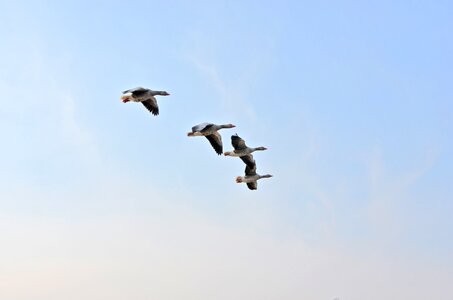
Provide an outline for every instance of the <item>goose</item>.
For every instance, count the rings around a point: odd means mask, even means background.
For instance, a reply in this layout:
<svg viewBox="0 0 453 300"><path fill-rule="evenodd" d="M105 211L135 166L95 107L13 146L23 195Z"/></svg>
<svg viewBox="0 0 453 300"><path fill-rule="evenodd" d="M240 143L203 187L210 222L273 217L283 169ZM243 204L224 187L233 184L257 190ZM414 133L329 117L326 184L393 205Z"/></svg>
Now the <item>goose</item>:
<svg viewBox="0 0 453 300"><path fill-rule="evenodd" d="M187 136L191 137L198 136L204 136L207 138L217 154L220 155L223 153L223 149L221 135L217 131L224 128L232 128L237 127L232 124L218 125L206 122L192 127L192 132L187 132Z"/></svg>
<svg viewBox="0 0 453 300"><path fill-rule="evenodd" d="M149 111L156 116L159 114L159 108L155 96L158 95L162 96L166 96L171 95L165 91L155 91L141 87L138 87L124 91L121 97L122 103L126 103L130 101L135 102L141 102L145 107Z"/></svg>
<svg viewBox="0 0 453 300"><path fill-rule="evenodd" d="M250 154L256 151L263 151L268 149L265 147L248 147L245 143L245 141L236 134L231 136L231 142L234 149L233 151L228 151L224 153L225 156L240 157L246 165L253 167L254 161L253 156Z"/></svg>
<svg viewBox="0 0 453 300"><path fill-rule="evenodd" d="M236 183L246 183L249 189L252 190L256 190L257 188L257 180L264 178L268 178L273 177L272 175L268 174L264 175L260 175L256 173L256 164L254 160L253 163L250 167L250 165L246 165L245 171L245 175L247 175L243 177L239 176L236 179Z"/></svg>

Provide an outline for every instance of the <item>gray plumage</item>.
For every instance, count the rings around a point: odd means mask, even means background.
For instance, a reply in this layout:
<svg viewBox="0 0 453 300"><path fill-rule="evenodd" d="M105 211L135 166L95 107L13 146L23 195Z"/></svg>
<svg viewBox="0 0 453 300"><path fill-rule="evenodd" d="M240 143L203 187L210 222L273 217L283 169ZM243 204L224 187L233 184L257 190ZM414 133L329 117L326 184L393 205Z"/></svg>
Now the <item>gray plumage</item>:
<svg viewBox="0 0 453 300"><path fill-rule="evenodd" d="M206 122L192 127L192 131L187 134L189 136L204 136L206 137L217 154L220 155L223 153L223 147L221 135L217 131L224 128L232 128L236 125L230 124L218 125L211 123Z"/></svg>
<svg viewBox="0 0 453 300"><path fill-rule="evenodd" d="M248 166L253 166L255 163L254 159L252 154L250 154L246 155L240 156L240 159Z"/></svg>
<svg viewBox="0 0 453 300"><path fill-rule="evenodd" d="M255 176L257 175L256 170L256 164L254 160L253 161L251 164L247 164L246 162L245 175L249 177L251 176ZM257 181L253 181L251 182L247 182L247 185L250 190L256 190L257 188Z"/></svg>
<svg viewBox="0 0 453 300"><path fill-rule="evenodd" d="M246 183L248 188L251 190L256 190L257 188L257 181L263 178L269 178L273 176L269 174L264 175L260 175L256 173L256 164L254 160L251 164L247 164L245 168L245 176L243 177L239 176L236 178L236 182L239 183Z"/></svg>
<svg viewBox="0 0 453 300"><path fill-rule="evenodd" d="M125 103L130 101L135 102L141 102L145 107L149 111L156 116L159 114L159 109L157 101L155 97L158 95L163 96L167 96L170 94L165 91L156 91L148 89L142 87L138 87L124 91L123 90L123 94L121 98L124 104Z"/></svg>
<svg viewBox="0 0 453 300"><path fill-rule="evenodd" d="M241 138L236 134L231 136L231 142L234 149L233 151L229 151L224 153L225 156L229 156L238 157L247 165L253 166L252 165L254 161L253 157L251 153L255 152L256 151L263 151L268 149L264 147L248 147L243 139Z"/></svg>

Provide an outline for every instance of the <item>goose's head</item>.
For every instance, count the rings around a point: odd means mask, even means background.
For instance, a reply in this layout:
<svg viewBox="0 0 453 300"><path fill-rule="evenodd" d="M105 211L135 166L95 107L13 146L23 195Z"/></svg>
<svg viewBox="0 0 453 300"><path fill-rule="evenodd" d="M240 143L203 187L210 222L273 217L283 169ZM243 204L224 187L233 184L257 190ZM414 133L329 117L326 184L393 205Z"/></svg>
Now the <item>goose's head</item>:
<svg viewBox="0 0 453 300"><path fill-rule="evenodd" d="M169 96L170 94L168 92L164 91L160 94L163 96Z"/></svg>
<svg viewBox="0 0 453 300"><path fill-rule="evenodd" d="M121 101L124 103L131 101L132 95L132 93L126 93L121 96Z"/></svg>

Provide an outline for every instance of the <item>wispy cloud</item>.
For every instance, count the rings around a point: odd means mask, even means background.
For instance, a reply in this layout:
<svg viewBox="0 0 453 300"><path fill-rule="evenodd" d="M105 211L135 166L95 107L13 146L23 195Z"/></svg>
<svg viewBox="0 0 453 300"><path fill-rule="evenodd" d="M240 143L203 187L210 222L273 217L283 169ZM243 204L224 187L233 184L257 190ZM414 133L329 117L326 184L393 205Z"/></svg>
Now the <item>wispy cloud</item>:
<svg viewBox="0 0 453 300"><path fill-rule="evenodd" d="M35 47L30 46L25 52L18 44L17 55L22 58L12 62L5 61L5 75L0 77L0 87L3 97L0 113L3 117L0 121L1 129L6 137L13 137L13 144L17 151L7 148L0 149L2 156L13 156L18 161L30 160L34 163L40 163L44 157L49 160L49 167L52 161L58 162L60 157L69 155L76 162L94 166L99 159L96 142L91 131L78 120L77 93L75 89L76 85L71 79L70 59L65 56L49 57L39 46ZM23 45L28 45L29 41L23 40Z"/></svg>
<svg viewBox="0 0 453 300"><path fill-rule="evenodd" d="M230 57L228 49L224 48L216 48L208 42L206 36L207 32L202 33L197 31L192 31L188 33L190 46L186 46L182 55L194 68L197 73L201 75L214 90L218 94L213 96L218 98L222 103L224 108L230 114L240 118L246 118L254 122L257 118L255 105L257 105L253 90L258 84L260 79L268 72L272 62L273 47L271 42L264 40L255 41L256 43L253 47L254 51L245 53L237 56L227 66L221 57Z"/></svg>
<svg viewBox="0 0 453 300"><path fill-rule="evenodd" d="M430 170L434 163L437 156L432 152L427 153L426 160L415 163L411 169L398 173L394 170L390 169L383 156L382 152L377 148L373 150L369 162L369 215L376 234L385 240L388 239L396 239L404 229L405 225L403 216L406 212L404 205L410 205L410 196L412 187Z"/></svg>
<svg viewBox="0 0 453 300"><path fill-rule="evenodd" d="M240 84L233 82L228 82L222 78L214 64L206 62L195 56L191 56L190 60L197 70L207 79L217 92L219 97L222 101L224 106L228 111L233 112L237 115L242 115L247 118L254 120L256 119L256 114L252 104L246 100L248 93L246 87L246 82L242 81Z"/></svg>

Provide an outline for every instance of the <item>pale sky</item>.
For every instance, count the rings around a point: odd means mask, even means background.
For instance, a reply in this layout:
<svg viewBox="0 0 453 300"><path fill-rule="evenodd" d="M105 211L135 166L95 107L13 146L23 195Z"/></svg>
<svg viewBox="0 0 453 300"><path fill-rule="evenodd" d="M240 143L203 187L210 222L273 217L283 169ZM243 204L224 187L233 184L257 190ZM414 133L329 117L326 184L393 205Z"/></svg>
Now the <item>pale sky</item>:
<svg viewBox="0 0 453 300"><path fill-rule="evenodd" d="M452 85L453 75L453 4L448 1L267 1L34 1L0 1L0 93L0 131L3 141L0 148L0 300L233 299L349 299L451 299L453 294L453 188L453 99ZM257 192L235 183L235 177L244 173L244 165L238 158L218 157L205 138L188 138L185 133L200 122L233 123L238 127L221 131L226 152L231 149L230 135L237 133L251 146L267 146L269 150L255 155L259 173L275 175L259 182ZM138 86L168 91L172 96L159 98L160 116L154 117L138 104L120 102L121 91Z"/></svg>

